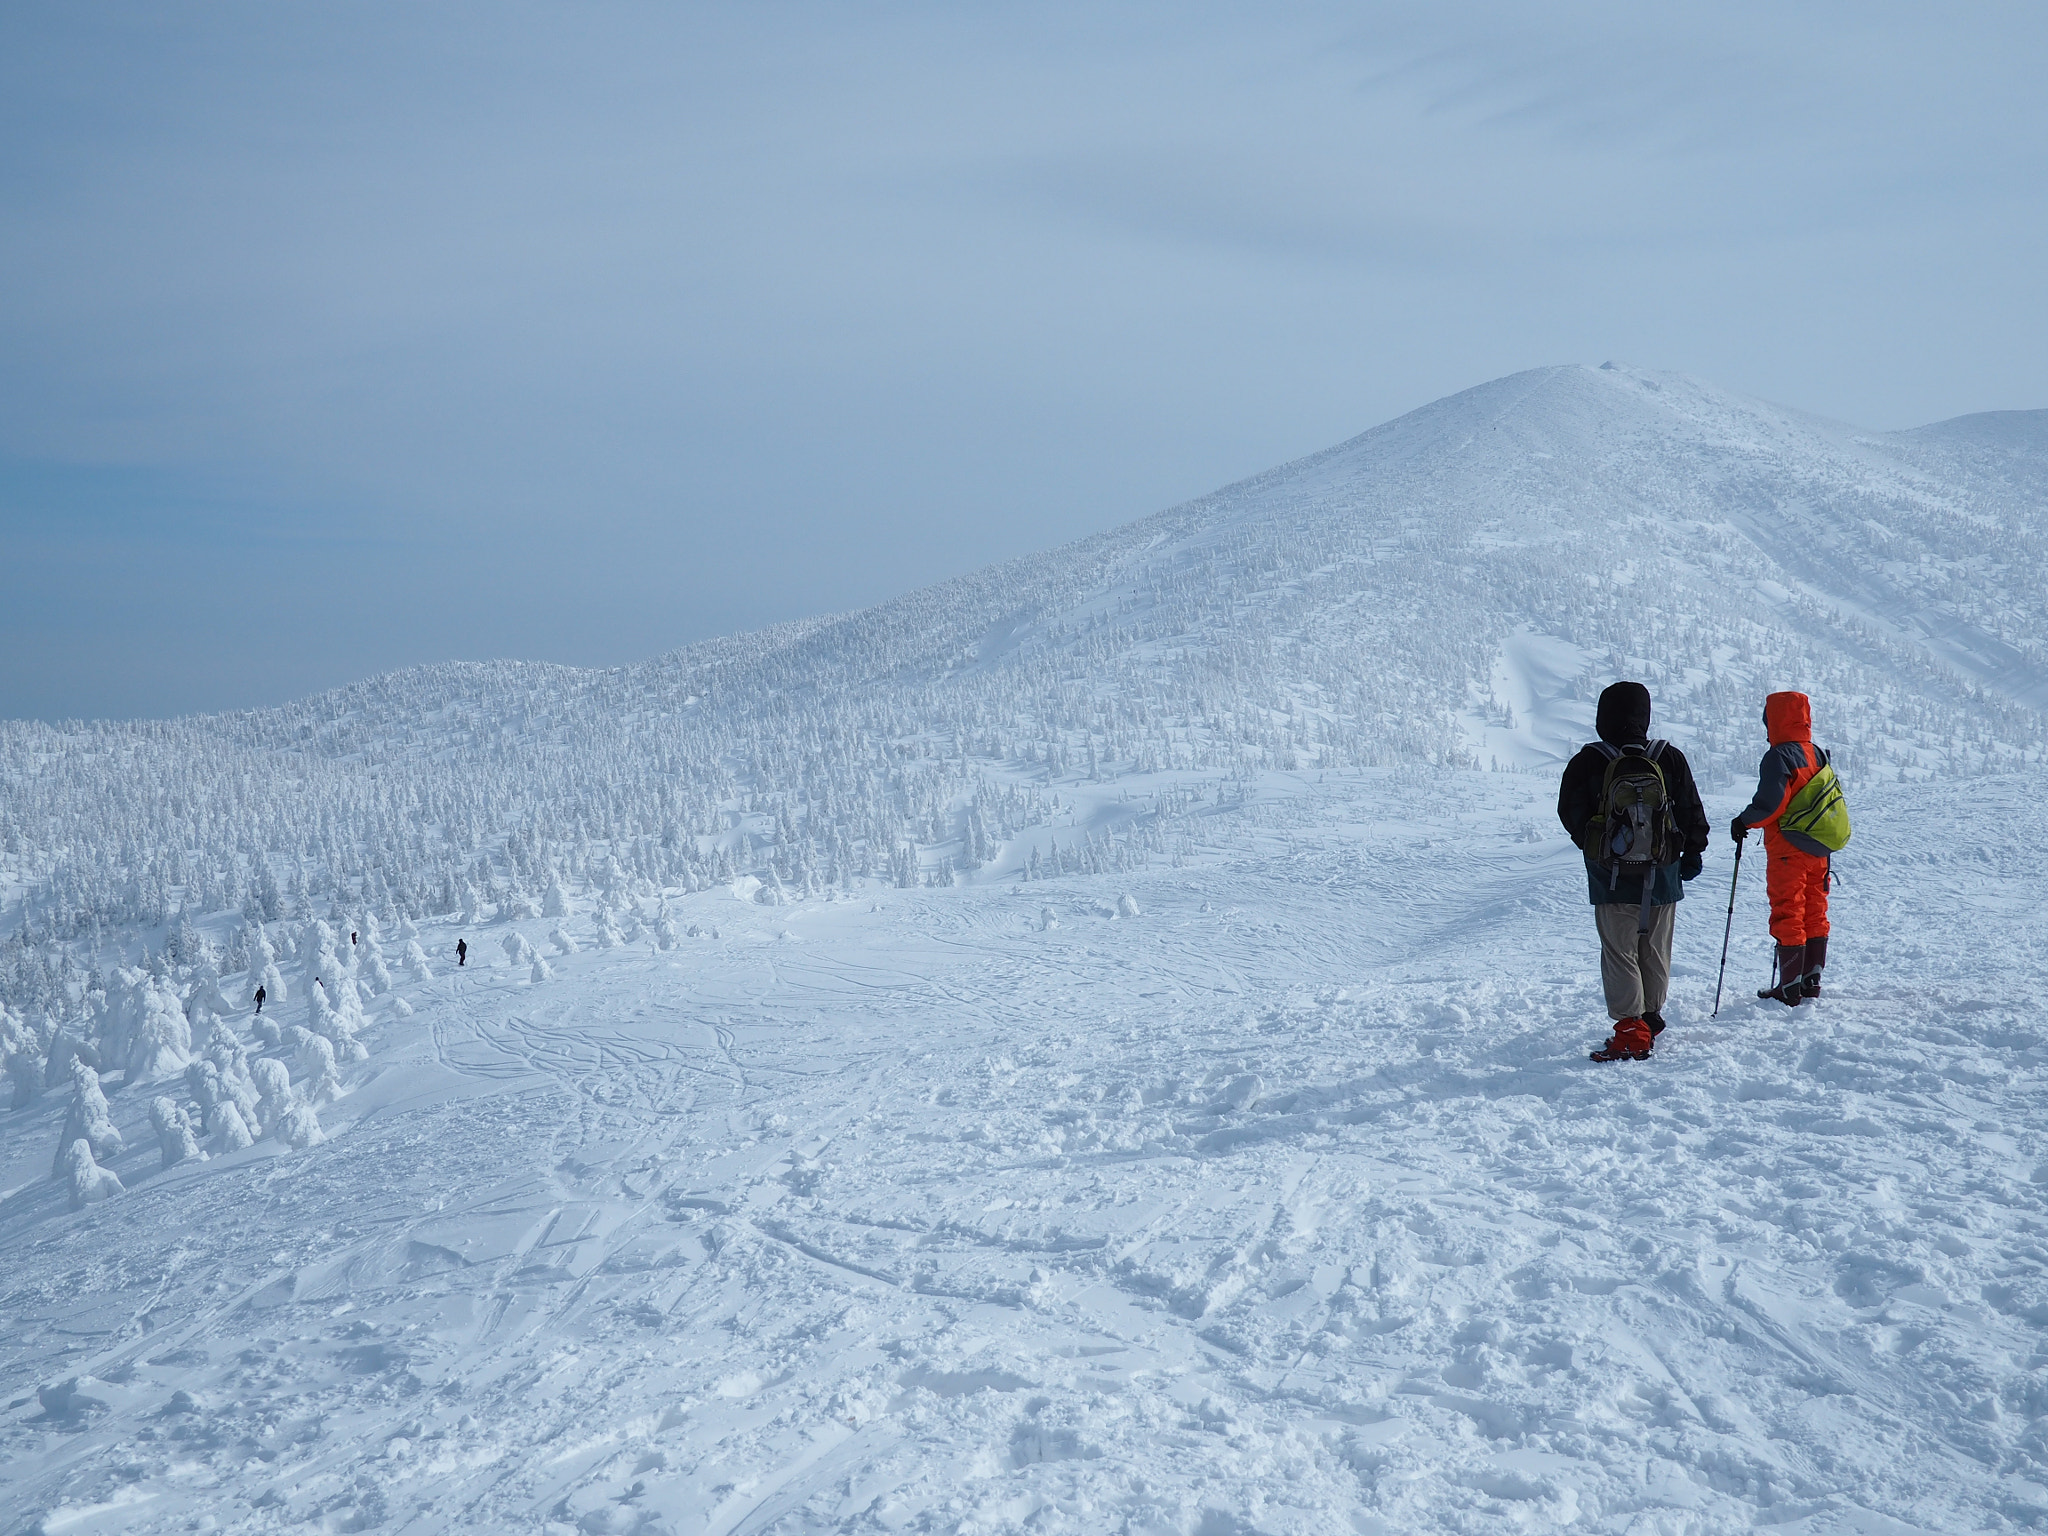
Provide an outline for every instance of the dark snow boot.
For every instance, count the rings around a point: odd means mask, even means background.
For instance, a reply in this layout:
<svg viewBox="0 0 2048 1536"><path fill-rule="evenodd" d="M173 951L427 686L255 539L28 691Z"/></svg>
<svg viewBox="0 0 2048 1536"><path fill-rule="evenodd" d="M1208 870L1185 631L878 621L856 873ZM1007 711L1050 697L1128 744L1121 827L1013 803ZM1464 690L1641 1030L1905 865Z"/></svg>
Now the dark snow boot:
<svg viewBox="0 0 2048 1536"><path fill-rule="evenodd" d="M1826 964L1827 936L1809 939L1805 947L1805 973L1802 985L1804 996L1808 999L1816 999L1821 996L1821 973Z"/></svg>
<svg viewBox="0 0 2048 1536"><path fill-rule="evenodd" d="M1652 1032L1643 1018L1628 1018L1616 1022L1613 1027L1613 1034L1604 1045L1590 1054L1590 1059L1597 1062L1625 1060L1644 1060L1650 1057L1653 1044Z"/></svg>
<svg viewBox="0 0 2048 1536"><path fill-rule="evenodd" d="M1654 1038L1662 1033L1666 1026L1666 1022L1658 1010L1646 1010L1642 1017L1648 1027L1650 1035Z"/></svg>
<svg viewBox="0 0 2048 1536"><path fill-rule="evenodd" d="M1777 950L1777 979L1771 987L1760 989L1757 995L1761 999L1774 999L1788 1006L1796 1006L1805 1000L1804 984L1806 947L1802 944L1795 946L1778 945Z"/></svg>

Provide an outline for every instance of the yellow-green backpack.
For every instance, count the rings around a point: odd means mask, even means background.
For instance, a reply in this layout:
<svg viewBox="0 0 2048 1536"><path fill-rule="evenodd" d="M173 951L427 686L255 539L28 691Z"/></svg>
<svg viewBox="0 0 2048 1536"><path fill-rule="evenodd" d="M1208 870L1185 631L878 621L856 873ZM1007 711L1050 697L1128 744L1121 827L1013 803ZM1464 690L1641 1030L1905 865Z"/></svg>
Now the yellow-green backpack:
<svg viewBox="0 0 2048 1536"><path fill-rule="evenodd" d="M1781 831L1799 833L1816 841L1831 852L1841 851L1851 839L1851 826L1844 793L1826 752L1820 752L1821 766L1793 797L1781 815L1778 824Z"/></svg>

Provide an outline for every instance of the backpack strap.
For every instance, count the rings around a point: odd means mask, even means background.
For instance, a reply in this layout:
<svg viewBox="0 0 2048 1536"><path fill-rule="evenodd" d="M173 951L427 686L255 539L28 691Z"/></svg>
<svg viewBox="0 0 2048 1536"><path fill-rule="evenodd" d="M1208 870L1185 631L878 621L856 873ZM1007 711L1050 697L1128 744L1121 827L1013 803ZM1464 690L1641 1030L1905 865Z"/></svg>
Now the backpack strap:
<svg viewBox="0 0 2048 1536"><path fill-rule="evenodd" d="M1620 749L1602 740L1596 740L1587 744L1588 748L1597 752L1610 766L1622 756ZM1611 858L1605 850L1603 837L1603 848L1598 863L1611 888L1617 871ZM1600 806L1604 804L1604 774L1600 800L1596 805L1595 820L1603 816Z"/></svg>
<svg viewBox="0 0 2048 1536"><path fill-rule="evenodd" d="M1604 741L1595 741L1587 745L1597 751L1611 763L1620 759L1634 744L1624 747L1619 747ZM1649 742L1639 749L1641 755L1653 762L1657 761L1661 753L1669 743L1663 739L1658 739Z"/></svg>

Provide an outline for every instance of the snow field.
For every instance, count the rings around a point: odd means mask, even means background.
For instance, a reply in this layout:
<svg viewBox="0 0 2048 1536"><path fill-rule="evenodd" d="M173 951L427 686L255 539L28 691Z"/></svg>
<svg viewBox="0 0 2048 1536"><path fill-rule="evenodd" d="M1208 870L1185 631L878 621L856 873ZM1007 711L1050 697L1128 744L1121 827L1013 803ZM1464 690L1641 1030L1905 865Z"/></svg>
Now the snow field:
<svg viewBox="0 0 2048 1536"><path fill-rule="evenodd" d="M1755 862L1746 861L1727 1005L1708 1023L1730 854L1721 840L1680 914L1671 1026L1652 1061L1596 1068L1583 1055L1604 1033L1592 922L1546 777L1401 771L1270 776L1186 868L761 907L719 891L672 899L674 937L597 948L597 912L419 933L432 977L401 976L360 1026L368 1060L336 1063L323 1143L169 1155L145 1086L107 1082L124 1191L76 1210L49 1170L71 1094L0 1117L0 1372L0 1529L78 1532L274 1528L714 1532L955 1531L1961 1531L2048 1522L2048 1140L2041 1132L2043 918L2025 852L2047 844L2039 776L1859 789L1824 1002L1795 1012L1753 1000L1769 956ZM577 940L536 983L538 947L558 925Z"/></svg>

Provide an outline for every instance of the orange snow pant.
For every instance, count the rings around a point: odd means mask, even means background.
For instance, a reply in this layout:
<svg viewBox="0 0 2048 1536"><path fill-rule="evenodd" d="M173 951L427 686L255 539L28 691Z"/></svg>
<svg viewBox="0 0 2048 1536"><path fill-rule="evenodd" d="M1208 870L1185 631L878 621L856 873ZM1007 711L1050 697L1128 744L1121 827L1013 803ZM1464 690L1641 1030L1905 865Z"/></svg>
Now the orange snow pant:
<svg viewBox="0 0 2048 1536"><path fill-rule="evenodd" d="M1767 886L1770 908L1770 933L1781 946L1799 946L1829 934L1828 903L1829 858L1804 852L1779 835L1775 827L1767 827L1765 842L1767 857Z"/></svg>

